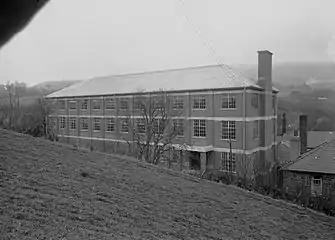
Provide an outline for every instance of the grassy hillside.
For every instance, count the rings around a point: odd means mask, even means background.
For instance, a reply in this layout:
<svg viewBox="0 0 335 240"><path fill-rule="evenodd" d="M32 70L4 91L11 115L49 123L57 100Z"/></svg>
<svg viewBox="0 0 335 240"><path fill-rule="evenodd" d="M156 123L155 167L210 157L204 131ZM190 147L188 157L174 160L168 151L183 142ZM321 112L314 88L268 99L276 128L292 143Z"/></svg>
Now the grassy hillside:
<svg viewBox="0 0 335 240"><path fill-rule="evenodd" d="M98 153L89 153L26 136L20 136L0 129L0 235L5 239L270 239L275 236L279 239L335 239L335 219L290 205L283 202L253 194L240 189L206 181L200 181L152 166L138 163L130 159L110 156Z"/></svg>

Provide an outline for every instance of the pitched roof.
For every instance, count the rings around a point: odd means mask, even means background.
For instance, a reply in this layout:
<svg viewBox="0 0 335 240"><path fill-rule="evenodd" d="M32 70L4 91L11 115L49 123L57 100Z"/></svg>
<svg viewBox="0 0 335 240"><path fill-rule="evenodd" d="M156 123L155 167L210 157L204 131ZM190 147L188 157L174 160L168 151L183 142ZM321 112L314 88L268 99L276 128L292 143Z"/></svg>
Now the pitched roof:
<svg viewBox="0 0 335 240"><path fill-rule="evenodd" d="M161 89L168 91L204 90L205 89L234 88L254 87L252 88L263 89L252 81L235 73L233 74L227 74L222 65L215 65L211 66L208 66L180 69L131 74L95 78L78 83L51 94L46 98L60 97L93 96L119 94L127 94L141 91L146 92L152 92ZM273 91L278 92L274 87Z"/></svg>
<svg viewBox="0 0 335 240"><path fill-rule="evenodd" d="M282 169L293 171L313 172L331 174L335 174L335 140L331 140L320 145L314 149L298 157L298 158L283 165L282 164Z"/></svg>
<svg viewBox="0 0 335 240"><path fill-rule="evenodd" d="M330 140L335 139L335 133L327 131L308 131L307 134L307 143L309 148L314 148L323 143Z"/></svg>

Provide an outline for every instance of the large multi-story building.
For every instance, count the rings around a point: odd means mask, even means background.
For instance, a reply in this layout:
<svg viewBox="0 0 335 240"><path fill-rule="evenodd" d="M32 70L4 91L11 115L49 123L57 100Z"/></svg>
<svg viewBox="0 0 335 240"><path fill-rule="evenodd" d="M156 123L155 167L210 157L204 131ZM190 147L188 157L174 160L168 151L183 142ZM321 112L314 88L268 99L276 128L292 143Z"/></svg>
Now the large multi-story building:
<svg viewBox="0 0 335 240"><path fill-rule="evenodd" d="M277 116L277 91L272 85L272 53L268 51L258 51L258 79L257 83L236 74L227 75L220 65L171 70L97 78L81 82L47 96L47 100L54 103L50 117L55 130L62 141L70 143L78 143L83 146L110 152L117 144L119 149L125 144L124 137L129 131L126 124L126 112L135 108L134 100L139 91L145 95L155 94L158 89L164 89L164 93L172 97L174 102L173 106L182 112L178 118L178 125L181 130L175 140L175 144L185 144L186 148L184 157L191 159L190 165L230 171L238 171L243 161L263 163L267 162L274 163L276 158ZM198 163L193 159L199 159Z"/></svg>

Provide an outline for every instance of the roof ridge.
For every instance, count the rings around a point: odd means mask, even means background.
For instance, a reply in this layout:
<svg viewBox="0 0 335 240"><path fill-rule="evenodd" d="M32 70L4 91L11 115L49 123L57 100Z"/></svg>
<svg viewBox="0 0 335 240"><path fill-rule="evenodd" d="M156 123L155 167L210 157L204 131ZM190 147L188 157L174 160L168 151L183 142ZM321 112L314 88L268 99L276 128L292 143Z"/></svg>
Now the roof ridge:
<svg viewBox="0 0 335 240"><path fill-rule="evenodd" d="M283 169L287 169L290 166L299 161L304 159L305 157L309 156L313 153L314 153L319 150L323 148L331 142L328 141L326 141L311 150L303 154L298 156L297 158L288 160L282 163L281 165Z"/></svg>
<svg viewBox="0 0 335 240"><path fill-rule="evenodd" d="M207 68L219 67L226 66L235 73L236 73L233 68L226 64L212 64L210 65L202 65L189 67L177 68L166 69L156 70L150 70L142 72L136 72L124 74L121 74L109 75L93 77L89 79L88 80L110 77L122 77L127 76L140 75L157 73L161 73L177 71L182 71L198 69ZM244 76L240 73L238 73L238 75L243 77ZM249 78L244 77L244 78L248 79Z"/></svg>

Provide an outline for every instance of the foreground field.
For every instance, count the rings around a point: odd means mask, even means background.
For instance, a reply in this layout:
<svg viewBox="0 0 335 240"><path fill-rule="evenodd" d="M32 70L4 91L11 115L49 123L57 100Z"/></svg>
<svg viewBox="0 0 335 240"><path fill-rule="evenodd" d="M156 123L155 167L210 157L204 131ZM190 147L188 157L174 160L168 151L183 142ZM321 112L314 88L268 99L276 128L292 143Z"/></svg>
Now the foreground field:
<svg viewBox="0 0 335 240"><path fill-rule="evenodd" d="M129 159L109 156L103 154L74 150L66 146L61 146L26 136L19 136L0 129L0 239L48 239L296 239L335 239L335 220L326 216L253 194L231 187L210 182L197 180L133 161Z"/></svg>

